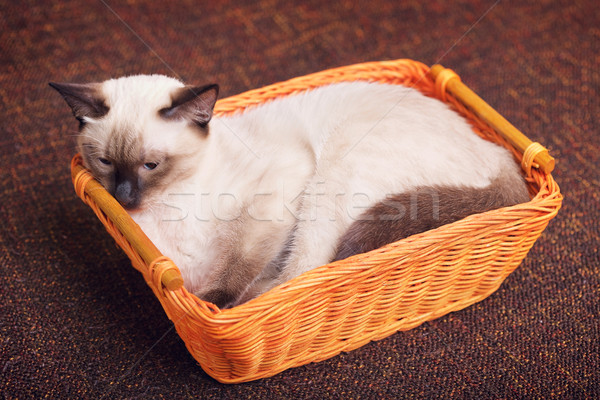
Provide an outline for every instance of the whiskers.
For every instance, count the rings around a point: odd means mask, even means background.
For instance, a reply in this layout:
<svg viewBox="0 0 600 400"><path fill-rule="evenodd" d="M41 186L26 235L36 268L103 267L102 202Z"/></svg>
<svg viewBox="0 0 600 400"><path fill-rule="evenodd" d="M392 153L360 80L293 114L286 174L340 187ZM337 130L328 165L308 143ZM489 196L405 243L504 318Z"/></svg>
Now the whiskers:
<svg viewBox="0 0 600 400"><path fill-rule="evenodd" d="M79 150L86 155L93 157L104 157L105 150L104 152L105 142L101 139L92 135L82 134L78 134L77 137L79 146Z"/></svg>

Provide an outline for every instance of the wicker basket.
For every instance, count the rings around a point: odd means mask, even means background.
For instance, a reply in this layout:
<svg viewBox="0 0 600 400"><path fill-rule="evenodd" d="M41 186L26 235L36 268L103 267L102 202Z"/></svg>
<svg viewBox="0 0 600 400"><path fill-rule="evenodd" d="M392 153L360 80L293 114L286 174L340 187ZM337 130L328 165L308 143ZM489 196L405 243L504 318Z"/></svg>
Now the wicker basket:
<svg viewBox="0 0 600 400"><path fill-rule="evenodd" d="M161 254L122 208L92 177L82 166L80 156L75 156L72 163L72 176L76 192L93 210L145 278L192 355L207 373L219 381L229 383L243 382L271 376L288 368L326 359L388 336L400 330L407 330L453 311L462 309L489 296L520 263L548 223L558 212L562 199L558 186L550 174L555 163L542 146L530 141L465 86L453 72L438 65L431 68L410 59L360 64L324 71L248 92L218 101L215 112L219 115L232 114L273 99L334 82L364 80L410 86L450 104L472 122L477 133L510 149L526 171L532 200L527 203L471 216L457 222L395 242L377 250L316 268L243 305L224 311L197 298L181 286L183 282L176 265Z"/></svg>

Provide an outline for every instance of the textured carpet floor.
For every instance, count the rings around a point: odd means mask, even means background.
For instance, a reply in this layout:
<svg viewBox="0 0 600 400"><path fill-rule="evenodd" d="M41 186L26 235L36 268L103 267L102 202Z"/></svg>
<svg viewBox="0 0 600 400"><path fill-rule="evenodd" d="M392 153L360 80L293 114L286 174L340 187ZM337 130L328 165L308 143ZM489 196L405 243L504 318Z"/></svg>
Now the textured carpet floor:
<svg viewBox="0 0 600 400"><path fill-rule="evenodd" d="M600 398L600 281L599 120L600 9L594 0L541 0L534 2L507 0L324 2L313 0L298 4L277 0L238 2L154 1L3 1L0 6L0 389L6 399L53 398L405 398ZM76 125L62 99L47 86L48 81L89 81L136 73L161 73L178 76L189 83L220 82L223 96L332 67L366 61L411 58L430 64L440 62L458 72L463 80L531 138L547 145L558 161L554 176L565 195L564 207L520 266L490 298L469 308L326 361L288 370L274 377L242 385L226 386L208 377L189 354L146 284L71 188L69 167Z"/></svg>

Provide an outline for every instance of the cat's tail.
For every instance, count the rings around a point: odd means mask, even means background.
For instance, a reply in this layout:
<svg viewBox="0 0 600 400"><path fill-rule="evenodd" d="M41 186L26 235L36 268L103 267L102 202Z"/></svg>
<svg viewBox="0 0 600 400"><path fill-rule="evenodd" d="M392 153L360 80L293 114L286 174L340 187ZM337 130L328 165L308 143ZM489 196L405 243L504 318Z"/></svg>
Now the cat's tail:
<svg viewBox="0 0 600 400"><path fill-rule="evenodd" d="M525 180L512 169L504 172L485 188L461 187L420 187L408 192L389 196L366 211L354 222L340 239L334 261L343 259L353 255L370 251L412 235L424 232L464 218L470 215L530 201Z"/></svg>

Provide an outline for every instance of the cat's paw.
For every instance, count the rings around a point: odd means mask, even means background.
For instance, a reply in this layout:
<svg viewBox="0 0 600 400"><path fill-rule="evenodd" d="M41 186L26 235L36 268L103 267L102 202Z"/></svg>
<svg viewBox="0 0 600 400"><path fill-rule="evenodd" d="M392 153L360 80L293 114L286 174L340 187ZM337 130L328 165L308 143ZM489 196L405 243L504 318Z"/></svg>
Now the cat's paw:
<svg viewBox="0 0 600 400"><path fill-rule="evenodd" d="M233 295L233 294L221 289L214 289L204 292L200 291L195 293L196 296L205 301L214 304L218 307L222 309L227 308L235 301L237 296Z"/></svg>

